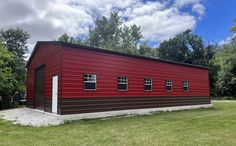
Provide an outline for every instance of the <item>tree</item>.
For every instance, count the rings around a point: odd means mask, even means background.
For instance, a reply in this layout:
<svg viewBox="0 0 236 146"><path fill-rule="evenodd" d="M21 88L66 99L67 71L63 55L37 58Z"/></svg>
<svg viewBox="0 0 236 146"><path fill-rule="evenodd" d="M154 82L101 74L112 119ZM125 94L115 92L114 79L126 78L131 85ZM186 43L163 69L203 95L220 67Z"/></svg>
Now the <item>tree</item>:
<svg viewBox="0 0 236 146"><path fill-rule="evenodd" d="M70 36L65 33L66 34L64 34L58 38L58 41L67 42L76 44L80 44L81 45L85 43L80 39L79 38L75 39L74 37Z"/></svg>
<svg viewBox="0 0 236 146"><path fill-rule="evenodd" d="M234 45L236 45L236 19L234 20L234 24L230 29L233 34L232 39L233 46Z"/></svg>
<svg viewBox="0 0 236 146"><path fill-rule="evenodd" d="M140 47L138 51L139 55L147 57L156 58L157 58L158 54L157 50L154 48L149 47L147 44L147 42L145 42L145 43L140 45Z"/></svg>
<svg viewBox="0 0 236 146"><path fill-rule="evenodd" d="M15 85L17 84L17 81L14 74L13 73L12 66L14 63L14 54L13 54L7 50L3 42L3 39L0 38L0 96L5 97L12 94L15 89Z"/></svg>
<svg viewBox="0 0 236 146"><path fill-rule="evenodd" d="M141 32L140 27L136 26L135 24L130 26L126 26L121 22L120 18L116 12L115 13L111 13L110 18L107 18L103 16L101 19L97 19L95 23L95 27L89 31L88 41L88 45L95 47L99 47L111 50L133 54L138 54L138 44L142 36Z"/></svg>
<svg viewBox="0 0 236 146"><path fill-rule="evenodd" d="M210 76L210 81L214 81L215 83L215 93L219 96L234 96L232 97L236 98L236 19L234 20L234 24L230 29L233 34L231 42L222 46L218 47L219 48L213 57L210 61L210 71L214 72L212 76Z"/></svg>
<svg viewBox="0 0 236 146"><path fill-rule="evenodd" d="M24 54L28 51L27 42L30 36L28 33L23 30L19 28L14 29L12 28L11 28L7 30L2 30L1 29L0 34L4 40L7 50L13 54L14 54L13 61L14 63L11 68L12 68L12 72L14 75L17 81L17 85L16 83L14 86L15 91L18 91L23 93L25 91L26 73L26 63Z"/></svg>
<svg viewBox="0 0 236 146"><path fill-rule="evenodd" d="M236 97L236 46L231 44L224 44L216 54L214 57L214 64L219 66L220 70L218 72L218 78L216 83L218 94L222 96L232 96Z"/></svg>
<svg viewBox="0 0 236 146"><path fill-rule="evenodd" d="M171 60L186 63L202 65L206 65L207 63L205 56L205 49L202 38L200 36L193 34L192 34L191 30L188 30L184 32L180 34L179 34L173 38L170 39L161 43L159 49L158 48L159 54L159 58Z"/></svg>
<svg viewBox="0 0 236 146"><path fill-rule="evenodd" d="M211 60L217 51L218 46L216 45L211 44L207 46L206 46L204 50L204 58L206 63L209 64Z"/></svg>
<svg viewBox="0 0 236 146"><path fill-rule="evenodd" d="M30 37L30 35L26 32L23 30L19 28L14 29L12 28L11 28L7 30L2 30L1 29L0 34L4 39L6 43L6 46L8 50L9 51L16 54L19 58L24 60L24 54L28 51L27 42L27 41Z"/></svg>

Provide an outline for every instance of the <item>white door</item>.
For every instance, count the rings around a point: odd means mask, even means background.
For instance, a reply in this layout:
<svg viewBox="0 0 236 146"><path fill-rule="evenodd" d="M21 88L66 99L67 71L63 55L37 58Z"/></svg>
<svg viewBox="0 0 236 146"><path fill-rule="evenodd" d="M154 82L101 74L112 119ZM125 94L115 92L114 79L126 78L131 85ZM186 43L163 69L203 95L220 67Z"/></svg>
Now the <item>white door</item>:
<svg viewBox="0 0 236 146"><path fill-rule="evenodd" d="M52 113L57 113L58 101L58 76L53 76L52 83Z"/></svg>

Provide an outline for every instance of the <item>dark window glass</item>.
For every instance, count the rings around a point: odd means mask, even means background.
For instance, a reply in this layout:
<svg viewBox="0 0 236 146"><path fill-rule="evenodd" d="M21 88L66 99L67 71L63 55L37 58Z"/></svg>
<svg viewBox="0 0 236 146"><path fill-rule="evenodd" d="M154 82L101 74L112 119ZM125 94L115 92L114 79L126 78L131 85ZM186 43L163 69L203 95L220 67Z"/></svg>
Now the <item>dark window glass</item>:
<svg viewBox="0 0 236 146"><path fill-rule="evenodd" d="M118 84L118 89L121 90L127 90L127 85L125 84Z"/></svg>
<svg viewBox="0 0 236 146"><path fill-rule="evenodd" d="M189 86L188 81L183 81L183 89L184 91L188 91L189 90Z"/></svg>
<svg viewBox="0 0 236 146"><path fill-rule="evenodd" d="M84 89L96 89L96 83L84 83Z"/></svg>
<svg viewBox="0 0 236 146"><path fill-rule="evenodd" d="M96 88L96 75L94 74L84 74L84 89L87 90L95 90Z"/></svg>
<svg viewBox="0 0 236 146"><path fill-rule="evenodd" d="M183 87L184 91L188 91L188 87Z"/></svg>
<svg viewBox="0 0 236 146"><path fill-rule="evenodd" d="M145 91L151 91L152 90L152 86L150 85L145 85L144 87Z"/></svg>
<svg viewBox="0 0 236 146"><path fill-rule="evenodd" d="M172 91L172 80L166 80L166 91Z"/></svg>
<svg viewBox="0 0 236 146"><path fill-rule="evenodd" d="M150 78L144 78L144 90L147 91L151 91L152 89L152 79Z"/></svg>
<svg viewBox="0 0 236 146"><path fill-rule="evenodd" d="M173 90L172 89L172 87L170 86L166 86L166 90L169 91Z"/></svg>
<svg viewBox="0 0 236 146"><path fill-rule="evenodd" d="M128 78L124 76L120 76L122 77L118 77L118 90L123 91L127 91L128 89Z"/></svg>

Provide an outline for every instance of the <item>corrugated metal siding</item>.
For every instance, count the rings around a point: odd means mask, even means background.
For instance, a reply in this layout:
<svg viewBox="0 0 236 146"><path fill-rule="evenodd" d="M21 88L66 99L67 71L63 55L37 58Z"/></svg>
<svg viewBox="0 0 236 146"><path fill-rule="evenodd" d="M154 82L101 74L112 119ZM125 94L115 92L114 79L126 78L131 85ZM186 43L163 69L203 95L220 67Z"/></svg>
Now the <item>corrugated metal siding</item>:
<svg viewBox="0 0 236 146"><path fill-rule="evenodd" d="M78 98L111 97L142 97L171 96L183 96L187 97L192 96L209 96L209 89L208 70L199 68L191 67L180 65L148 60L141 59L106 53L81 49L64 47L63 58L63 80L62 84L63 88L62 94L63 98ZM83 86L83 73L95 73L97 76L97 87L96 91L84 91ZM118 91L117 86L117 76L128 76L128 92L122 92ZM153 85L151 93L144 91L144 77L148 77L152 78ZM166 92L165 87L165 80L168 79L172 80L172 92ZM189 92L183 92L182 81L185 80L189 80Z"/></svg>
<svg viewBox="0 0 236 146"><path fill-rule="evenodd" d="M46 45L42 44L40 45L39 45L27 69L27 101L29 101L28 104L29 107L33 107L34 93L34 81L35 69L43 65L45 65L45 109L46 111L50 111L51 107L51 104L47 104L50 103L52 95L52 79L53 75L59 75L59 81L60 84L61 69L61 62L62 60L60 46L56 45ZM61 92L58 92L58 96L60 97L61 96ZM59 86L58 90L60 91L61 89L61 87L59 83Z"/></svg>

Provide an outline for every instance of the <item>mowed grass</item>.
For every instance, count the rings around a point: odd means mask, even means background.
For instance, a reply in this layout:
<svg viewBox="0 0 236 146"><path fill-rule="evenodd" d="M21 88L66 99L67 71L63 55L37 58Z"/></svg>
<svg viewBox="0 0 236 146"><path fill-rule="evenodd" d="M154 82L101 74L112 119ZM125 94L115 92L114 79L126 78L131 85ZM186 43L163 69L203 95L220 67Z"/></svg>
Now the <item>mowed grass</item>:
<svg viewBox="0 0 236 146"><path fill-rule="evenodd" d="M95 146L103 145L110 146L134 146L169 145L177 145L181 146L186 145L200 145L225 146L229 145L236 146L236 102L218 102L214 104L214 108L172 112L159 113L152 115L128 117L105 119L99 119L70 122L59 126L35 128L27 126L14 125L1 119L0 120L0 146L13 146L17 145L22 146L30 145L41 146L53 145L58 146L88 145Z"/></svg>

